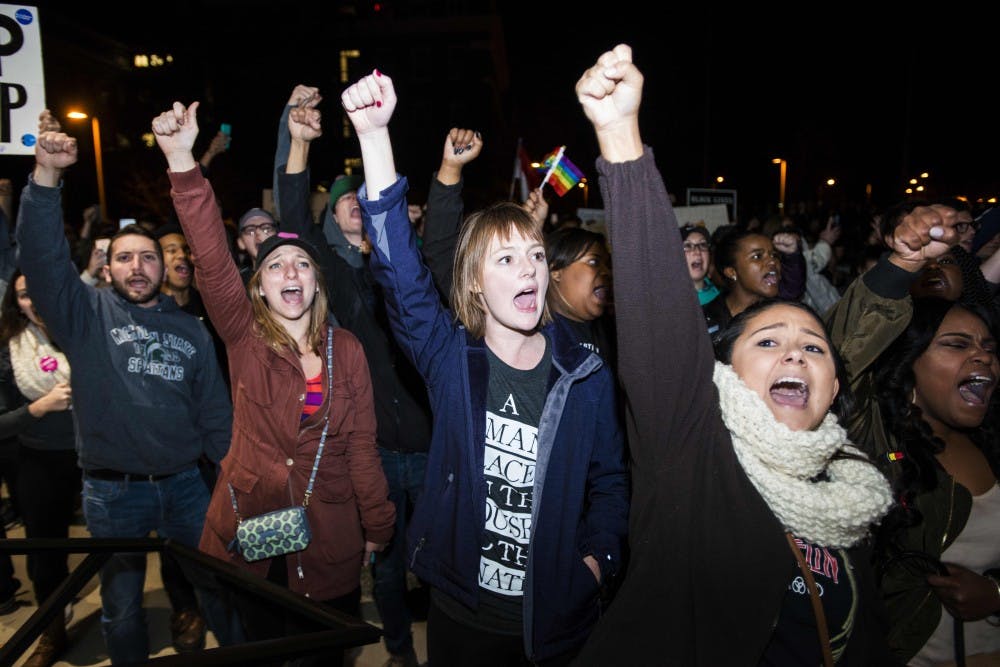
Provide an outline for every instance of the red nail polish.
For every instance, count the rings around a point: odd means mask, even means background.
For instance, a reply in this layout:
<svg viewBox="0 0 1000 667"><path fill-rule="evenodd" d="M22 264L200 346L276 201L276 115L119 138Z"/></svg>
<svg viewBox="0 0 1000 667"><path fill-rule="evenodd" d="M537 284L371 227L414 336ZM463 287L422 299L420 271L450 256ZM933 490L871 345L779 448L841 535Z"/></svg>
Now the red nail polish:
<svg viewBox="0 0 1000 667"><path fill-rule="evenodd" d="M380 101L376 101L376 106L380 108L382 106L382 102Z"/></svg>
<svg viewBox="0 0 1000 667"><path fill-rule="evenodd" d="M375 69L374 72L375 76L380 77L381 75L380 71L377 69Z"/></svg>

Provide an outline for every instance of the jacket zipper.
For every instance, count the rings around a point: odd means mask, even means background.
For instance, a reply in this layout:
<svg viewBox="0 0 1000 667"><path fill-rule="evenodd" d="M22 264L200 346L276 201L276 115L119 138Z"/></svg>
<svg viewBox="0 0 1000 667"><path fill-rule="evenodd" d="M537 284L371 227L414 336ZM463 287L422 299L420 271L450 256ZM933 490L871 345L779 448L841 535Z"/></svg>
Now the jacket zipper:
<svg viewBox="0 0 1000 667"><path fill-rule="evenodd" d="M426 540L424 537L421 537L418 542L415 548L411 557L410 564L411 569L414 567L417 556L419 552L425 544Z"/></svg>

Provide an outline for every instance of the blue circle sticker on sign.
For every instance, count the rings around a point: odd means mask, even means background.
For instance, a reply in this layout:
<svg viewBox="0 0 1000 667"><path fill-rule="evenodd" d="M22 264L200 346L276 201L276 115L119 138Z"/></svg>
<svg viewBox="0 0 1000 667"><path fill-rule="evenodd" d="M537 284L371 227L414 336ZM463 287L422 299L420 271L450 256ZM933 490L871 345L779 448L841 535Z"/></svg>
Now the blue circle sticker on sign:
<svg viewBox="0 0 1000 667"><path fill-rule="evenodd" d="M31 134L25 134L21 136L21 141L24 146L31 147L35 145L37 140L35 135Z"/></svg>
<svg viewBox="0 0 1000 667"><path fill-rule="evenodd" d="M22 25L29 25L33 22L34 18L32 13L28 9L22 8L16 11L15 15L15 19Z"/></svg>

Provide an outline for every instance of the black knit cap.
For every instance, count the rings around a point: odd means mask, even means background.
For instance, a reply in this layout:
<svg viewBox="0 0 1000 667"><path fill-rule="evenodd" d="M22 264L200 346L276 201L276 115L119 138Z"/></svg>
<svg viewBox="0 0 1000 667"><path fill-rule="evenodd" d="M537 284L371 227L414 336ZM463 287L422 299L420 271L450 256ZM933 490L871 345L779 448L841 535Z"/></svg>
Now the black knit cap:
<svg viewBox="0 0 1000 667"><path fill-rule="evenodd" d="M179 223L175 221L169 221L156 228L153 232L154 237L158 240L170 234L178 234L183 236L184 232Z"/></svg>
<svg viewBox="0 0 1000 667"><path fill-rule="evenodd" d="M320 265L319 254L315 247L310 243L304 239L300 238L297 234L285 232L280 232L265 240L258 248L258 252L254 268L255 272L259 270L269 254L279 247L287 245L292 245L300 248L306 252L317 267Z"/></svg>
<svg viewBox="0 0 1000 667"><path fill-rule="evenodd" d="M681 238L684 240L692 233L697 233L703 236L707 242L711 243L711 232L702 224L698 224L686 223L680 227Z"/></svg>

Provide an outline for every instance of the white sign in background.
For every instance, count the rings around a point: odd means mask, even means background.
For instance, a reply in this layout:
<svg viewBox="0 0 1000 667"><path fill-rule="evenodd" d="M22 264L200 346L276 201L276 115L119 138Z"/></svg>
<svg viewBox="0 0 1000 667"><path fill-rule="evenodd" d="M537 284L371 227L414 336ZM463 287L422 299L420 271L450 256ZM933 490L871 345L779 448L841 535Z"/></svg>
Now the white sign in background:
<svg viewBox="0 0 1000 667"><path fill-rule="evenodd" d="M40 114L46 108L40 28L37 8L31 6L0 4L0 154L32 155L37 138L38 120Z"/></svg>

